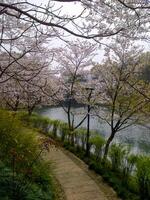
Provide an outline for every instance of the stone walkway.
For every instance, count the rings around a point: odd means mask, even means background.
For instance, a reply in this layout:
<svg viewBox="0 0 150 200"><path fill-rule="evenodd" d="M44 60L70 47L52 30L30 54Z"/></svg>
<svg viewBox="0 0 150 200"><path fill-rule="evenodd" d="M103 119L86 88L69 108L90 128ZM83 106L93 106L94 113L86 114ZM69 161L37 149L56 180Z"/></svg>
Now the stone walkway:
<svg viewBox="0 0 150 200"><path fill-rule="evenodd" d="M102 181L102 178L90 170L88 170L88 167L79 159L71 153L61 148L57 149L55 148L51 148L49 153L48 154L47 159L51 161L52 161L52 168L54 168L54 173L61 186L64 191L66 200L118 200L114 191Z"/></svg>

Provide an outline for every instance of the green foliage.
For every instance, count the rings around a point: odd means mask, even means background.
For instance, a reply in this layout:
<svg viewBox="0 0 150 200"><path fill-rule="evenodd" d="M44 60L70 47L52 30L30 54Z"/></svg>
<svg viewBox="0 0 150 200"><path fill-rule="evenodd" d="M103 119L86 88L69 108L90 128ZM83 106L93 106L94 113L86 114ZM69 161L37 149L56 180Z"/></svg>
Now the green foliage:
<svg viewBox="0 0 150 200"><path fill-rule="evenodd" d="M146 200L150 199L150 157L146 156L140 156L137 162L137 181L139 189L140 195L142 200Z"/></svg>
<svg viewBox="0 0 150 200"><path fill-rule="evenodd" d="M102 154L104 145L105 143L105 139L99 135L98 134L95 136L90 138L90 142L92 146L93 145L95 149L95 155L97 160L102 158Z"/></svg>
<svg viewBox="0 0 150 200"><path fill-rule="evenodd" d="M61 122L60 121L59 126L61 133L60 132L61 136L61 140L64 141L65 141L66 137L69 133L69 128L67 123L63 123Z"/></svg>
<svg viewBox="0 0 150 200"><path fill-rule="evenodd" d="M31 182L29 178L27 179L22 175L24 174L18 174L14 179L12 169L7 167L1 162L0 167L0 199L3 200L7 199L8 200L28 200L35 199L39 200L44 198L46 200L53 200L54 198L54 194L52 193L52 189L50 186L50 182L51 180L41 185L35 181ZM40 180L44 180L44 177L40 175L36 174ZM43 171L45 170L41 170L41 172Z"/></svg>
<svg viewBox="0 0 150 200"><path fill-rule="evenodd" d="M121 144L112 144L109 152L109 156L111 161L112 166L112 170L120 172L122 164L124 158L127 153L127 151L128 151L126 147Z"/></svg>
<svg viewBox="0 0 150 200"><path fill-rule="evenodd" d="M104 181L106 181L110 186L114 188L114 189L121 198L121 199L128 200L139 200L138 195L135 193L134 193L127 188L125 184L124 186L124 182L122 182L122 178L121 178L120 174L113 171L111 171L111 165L110 161L107 160L105 163L99 162L98 162L95 160L94 160L89 163L89 168L93 170L97 173L101 175L103 177Z"/></svg>
<svg viewBox="0 0 150 200"><path fill-rule="evenodd" d="M28 113L24 112L19 112L18 114L17 112L17 117L22 121L28 125L28 126L33 127L39 129L45 133L48 133L52 123L52 120L48 119L50 118L44 117L43 117L35 113L33 113L33 114L29 116Z"/></svg>
<svg viewBox="0 0 150 200"><path fill-rule="evenodd" d="M126 151L126 153L122 159L122 163L121 170L123 180L122 180L127 187L128 187L129 183L132 183L130 182L134 179L130 176L133 174L135 167L138 157L137 155L131 154L129 153L131 152Z"/></svg>
<svg viewBox="0 0 150 200"><path fill-rule="evenodd" d="M58 128L60 128L66 125L65 124L65 123L60 122L62 121L56 120L52 120L46 117L41 116L35 113L33 113L33 114L29 116L28 113L24 112L19 112L17 115L18 118L23 122L30 127L35 128L39 130L45 134L49 135L49 132L51 132L54 137L57 137L57 132Z"/></svg>
<svg viewBox="0 0 150 200"><path fill-rule="evenodd" d="M109 155L110 161L111 159L112 170L120 174L121 174L122 181L127 188L130 180L131 176L132 173L135 168L135 165L137 161L138 157L135 155L130 153L130 149L129 146L125 146L121 144L113 144L110 149Z"/></svg>
<svg viewBox="0 0 150 200"><path fill-rule="evenodd" d="M17 163L17 167L21 169L22 168L29 166L31 161L33 160L35 156L39 151L39 147L40 143L37 137L36 138L36 133L28 129L24 128L20 122L14 117L12 113L0 111L0 148L1 150L0 155L0 159L4 159L2 160L8 163L7 164L11 165L12 160L14 156Z"/></svg>
<svg viewBox="0 0 150 200"><path fill-rule="evenodd" d="M45 199L50 200L54 199L54 195L52 191L51 184L52 186L51 179L49 169L49 165L42 159L41 154L43 150L43 145L36 133L31 129L26 128L18 119L21 118L21 114L16 116L13 112L4 111L0 110L0 171L0 198L10 200L14 199L17 200L21 200L40 199L44 198ZM24 114L23 117L27 117Z"/></svg>
<svg viewBox="0 0 150 200"><path fill-rule="evenodd" d="M78 142L78 146L82 145L81 146L83 151L84 149L85 151L86 139L87 130L83 128L79 128L81 129L77 129L76 132L77 132L76 136L78 137L77 142Z"/></svg>

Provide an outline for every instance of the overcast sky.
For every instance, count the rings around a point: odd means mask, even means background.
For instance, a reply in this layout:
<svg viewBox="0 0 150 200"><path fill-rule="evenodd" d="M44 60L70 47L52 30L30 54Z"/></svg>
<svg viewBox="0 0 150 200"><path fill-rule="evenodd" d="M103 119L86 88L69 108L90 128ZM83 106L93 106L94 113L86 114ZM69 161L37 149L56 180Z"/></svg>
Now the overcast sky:
<svg viewBox="0 0 150 200"><path fill-rule="evenodd" d="M83 8L79 2L78 3L68 2L70 3L65 2L63 3L59 2L55 2L51 1L54 3L55 7L59 8L60 6L64 7L62 9L62 14L64 11L64 14L77 15L83 10ZM27 1L35 4L38 5L42 4L43 5L47 5L48 1L49 0L29 0Z"/></svg>

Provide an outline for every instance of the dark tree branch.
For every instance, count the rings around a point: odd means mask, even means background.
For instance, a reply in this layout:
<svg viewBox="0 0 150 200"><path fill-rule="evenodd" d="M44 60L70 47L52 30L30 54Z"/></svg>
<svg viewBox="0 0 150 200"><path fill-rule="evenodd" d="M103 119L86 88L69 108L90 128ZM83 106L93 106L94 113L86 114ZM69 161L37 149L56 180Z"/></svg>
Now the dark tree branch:
<svg viewBox="0 0 150 200"><path fill-rule="evenodd" d="M47 26L54 27L61 29L71 34L72 35L83 38L87 39L91 39L99 37L107 37L115 35L119 33L125 29L123 28L118 29L120 30L110 32L106 32L99 34L84 35L76 33L73 31L67 28L62 25L50 22L47 22L43 20L41 20L38 18L19 8L10 4L2 3L0 3L0 7L1 6L5 8L8 8L18 12L20 14L15 16L19 19L22 14L28 17L32 20L34 20L34 21L39 23L40 24ZM5 13L8 14L8 11Z"/></svg>

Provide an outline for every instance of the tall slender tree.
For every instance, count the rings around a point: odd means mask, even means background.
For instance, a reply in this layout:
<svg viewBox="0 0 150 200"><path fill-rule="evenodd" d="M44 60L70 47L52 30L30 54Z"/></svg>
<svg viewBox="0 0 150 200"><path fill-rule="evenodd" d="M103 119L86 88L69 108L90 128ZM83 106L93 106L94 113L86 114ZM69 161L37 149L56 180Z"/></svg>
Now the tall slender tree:
<svg viewBox="0 0 150 200"><path fill-rule="evenodd" d="M139 56L139 52L136 47L132 46L126 39L117 39L115 43L110 46L109 50L107 47L107 61L102 65L97 66L97 74L99 73L98 81L101 86L101 97L97 99L97 103L101 103L105 104L107 109L103 112L100 108L100 113L97 109L101 107L97 104L95 111L98 117L103 120L110 126L111 130L110 134L107 140L105 147L104 156L104 160L106 159L109 149L111 143L118 132L134 124L139 122L142 118L143 110L149 108L150 104L150 100L146 98L136 90L133 88L136 87L138 88L143 87L143 92L146 94L149 90L149 84L142 84L139 78L139 62L140 58Z"/></svg>

